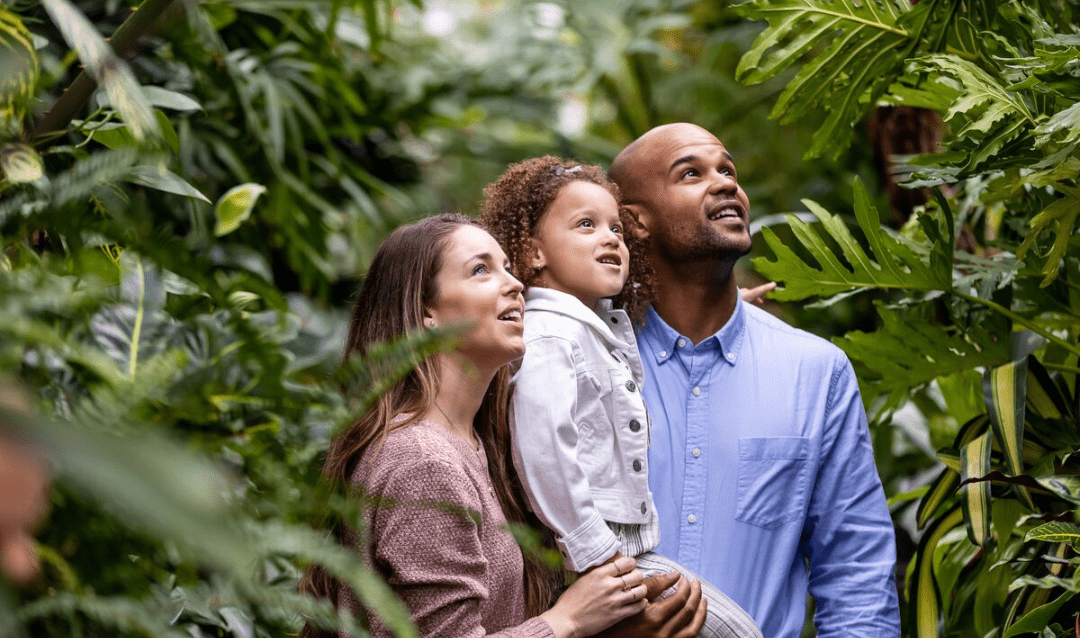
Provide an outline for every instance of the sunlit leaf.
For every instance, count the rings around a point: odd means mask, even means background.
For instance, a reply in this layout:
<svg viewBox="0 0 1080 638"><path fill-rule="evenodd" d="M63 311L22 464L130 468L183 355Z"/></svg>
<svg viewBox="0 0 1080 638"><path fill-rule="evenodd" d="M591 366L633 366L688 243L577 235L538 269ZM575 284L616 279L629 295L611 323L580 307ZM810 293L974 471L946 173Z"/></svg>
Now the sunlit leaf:
<svg viewBox="0 0 1080 638"><path fill-rule="evenodd" d="M233 187L220 198L214 208L216 221L214 232L219 237L234 231L252 214L256 200L267 190L263 185L250 183Z"/></svg>
<svg viewBox="0 0 1080 638"><path fill-rule="evenodd" d="M161 166L137 165L127 171L126 179L130 182L158 190L200 200L210 204L209 199L181 177Z"/></svg>
<svg viewBox="0 0 1080 638"><path fill-rule="evenodd" d="M32 183L41 180L44 175L41 159L32 148L23 144L12 143L0 147L0 175L12 183Z"/></svg>
<svg viewBox="0 0 1080 638"><path fill-rule="evenodd" d="M962 447L961 454L962 465L961 476L961 487L963 511L969 539L974 544L983 546L990 537L990 481L981 480L966 482L972 479L980 479L990 472L990 456L992 437L989 431Z"/></svg>

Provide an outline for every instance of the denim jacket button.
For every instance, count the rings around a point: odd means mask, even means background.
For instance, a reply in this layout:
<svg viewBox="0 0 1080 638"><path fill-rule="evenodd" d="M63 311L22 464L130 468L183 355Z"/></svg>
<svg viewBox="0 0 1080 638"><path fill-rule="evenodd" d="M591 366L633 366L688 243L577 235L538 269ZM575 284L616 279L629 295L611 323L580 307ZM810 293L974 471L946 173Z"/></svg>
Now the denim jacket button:
<svg viewBox="0 0 1080 638"><path fill-rule="evenodd" d="M629 427L632 432L636 432L640 430L640 423L636 419L629 422Z"/></svg>
<svg viewBox="0 0 1080 638"><path fill-rule="evenodd" d="M632 380L628 380L625 385L628 391L633 392L637 391L636 390L636 385Z"/></svg>
<svg viewBox="0 0 1080 638"><path fill-rule="evenodd" d="M634 460L633 463L633 468L635 472L640 472L642 467L640 460Z"/></svg>

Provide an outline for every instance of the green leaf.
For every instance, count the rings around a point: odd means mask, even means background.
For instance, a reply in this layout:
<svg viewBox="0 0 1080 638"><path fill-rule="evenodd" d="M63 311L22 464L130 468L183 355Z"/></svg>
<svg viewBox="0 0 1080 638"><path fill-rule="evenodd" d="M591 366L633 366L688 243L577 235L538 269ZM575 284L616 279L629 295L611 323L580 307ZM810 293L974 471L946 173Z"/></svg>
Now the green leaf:
<svg viewBox="0 0 1080 638"><path fill-rule="evenodd" d="M1034 633L1041 634L1058 610L1075 595L1075 591L1066 591L1054 601L1039 607L1026 614L1007 629L1003 638L1008 638L1025 633Z"/></svg>
<svg viewBox="0 0 1080 638"><path fill-rule="evenodd" d="M960 481L959 473L947 467L938 476L930 486L926 494L920 502L916 514L917 527L921 529L928 523L945 502L955 493Z"/></svg>
<svg viewBox="0 0 1080 638"><path fill-rule="evenodd" d="M1024 474L1023 455L1025 423L1027 360L1026 356L1017 361L1013 361L993 369L987 369L984 375L984 395L994 434L1002 451L1008 471L1013 476ZM1035 509L1029 491L1024 486L1015 486L1021 498L1029 508Z"/></svg>
<svg viewBox="0 0 1080 638"><path fill-rule="evenodd" d="M962 469L961 474L961 486L963 510L969 539L974 545L984 546L990 536L990 482L985 480L971 480L982 478L990 472L990 455L992 439L991 432L987 432L966 445L961 450Z"/></svg>
<svg viewBox="0 0 1080 638"><path fill-rule="evenodd" d="M148 102L151 106L184 112L193 111L203 111L202 106L195 100L183 94L155 86L143 86L142 90Z"/></svg>
<svg viewBox="0 0 1080 638"><path fill-rule="evenodd" d="M1023 259L1041 233L1053 225L1055 229L1053 244L1046 256L1040 271L1044 276L1040 286L1046 287L1056 279L1075 227L1077 218L1080 213L1080 189L1072 188L1056 183L1057 188L1062 191L1064 196L1050 204L1030 221L1031 229L1017 252L1017 258Z"/></svg>
<svg viewBox="0 0 1080 638"><path fill-rule="evenodd" d="M1034 540L1039 541L1059 543L1067 543L1071 545L1078 551L1080 551L1080 525L1058 521L1053 521L1039 526L1029 531L1025 537L1025 541L1030 541Z"/></svg>
<svg viewBox="0 0 1080 638"><path fill-rule="evenodd" d="M827 105L828 115L824 123L816 132L806 157L837 156L850 142L850 129L874 103L890 82L889 75L901 70L913 40L904 24L916 24L930 10L901 0L883 0L876 2L801 0L756 0L735 6L736 11L747 18L768 20L769 24L739 62L735 76L746 83L757 83L776 75L812 51L817 54L807 61L779 97L771 116L787 124L800 119L812 108ZM824 42L824 50L814 48Z"/></svg>
<svg viewBox="0 0 1080 638"><path fill-rule="evenodd" d="M20 17L3 6L0 6L0 132L19 125L33 98L39 73L39 63L31 33L27 30Z"/></svg>
<svg viewBox="0 0 1080 638"><path fill-rule="evenodd" d="M860 362L868 371L864 376L864 382L872 398L874 392L900 397L906 395L912 387L926 384L938 378L982 367L997 365L1008 359L1008 350L1004 340L993 341L984 324L973 325L966 332L920 321L911 321L902 314L879 302L875 304L881 320L881 327L873 333L854 331L833 340L852 360Z"/></svg>
<svg viewBox="0 0 1080 638"><path fill-rule="evenodd" d="M812 296L829 296L853 290L880 289L899 289L913 291L943 291L951 288L951 266L943 262L932 266L928 257L935 247L927 244L918 245L919 251L893 237L883 228L877 211L872 205L860 180L854 182L855 214L859 226L867 238L871 253L867 255L841 219L808 200L804 202L821 222L830 237L836 242L850 267L841 263L834 250L813 227L794 216L788 216L789 225L804 248L809 251L818 264L817 268L805 262L793 251L782 243L770 228L764 228L761 233L777 258L774 262L760 256L752 261L754 266L765 278L785 284L772 294L775 299L785 301L802 299Z"/></svg>
<svg viewBox="0 0 1080 638"><path fill-rule="evenodd" d="M86 17L68 0L41 0L42 5L67 42L75 51L88 72L100 86L104 88L111 104L130 127L135 138L140 141L159 138L161 133L149 103L128 65L117 56Z"/></svg>
<svg viewBox="0 0 1080 638"><path fill-rule="evenodd" d="M915 560L915 567L909 580L909 612L911 616L909 626L914 628L914 634L922 638L935 638L939 637L939 613L941 606L941 598L933 572L934 553L943 537L964 521L964 514L960 507L956 507L935 521L924 533L920 541ZM914 587L914 597L911 593L910 587Z"/></svg>
<svg viewBox="0 0 1080 638"><path fill-rule="evenodd" d="M1068 134L1059 141L1060 144L1067 144L1080 141L1080 102L1077 102L1053 115L1050 119L1037 126L1034 131L1036 138L1036 146L1041 147L1047 145L1057 133L1064 131Z"/></svg>
<svg viewBox="0 0 1080 638"><path fill-rule="evenodd" d="M1080 505L1080 477L1074 476L1039 476L1035 479L1045 487L1057 495L1077 505Z"/></svg>
<svg viewBox="0 0 1080 638"><path fill-rule="evenodd" d="M126 181L158 190L211 203L208 198L181 177L161 166L136 165L127 170Z"/></svg>
<svg viewBox="0 0 1080 638"><path fill-rule="evenodd" d="M223 236L236 230L250 215L259 196L265 192L266 188L259 184L249 183L233 187L220 198L214 208L215 216L217 220L214 231L216 236Z"/></svg>

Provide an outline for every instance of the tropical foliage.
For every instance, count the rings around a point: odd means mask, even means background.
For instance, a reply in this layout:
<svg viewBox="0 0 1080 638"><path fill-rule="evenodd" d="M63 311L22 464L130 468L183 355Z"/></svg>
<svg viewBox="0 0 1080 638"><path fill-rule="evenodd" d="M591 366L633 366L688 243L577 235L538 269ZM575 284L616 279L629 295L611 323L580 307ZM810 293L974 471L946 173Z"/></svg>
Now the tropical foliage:
<svg viewBox="0 0 1080 638"><path fill-rule="evenodd" d="M930 483L895 500L919 500L915 523L923 534L906 576L908 634L923 636L1080 635L1076 594L1080 592L1080 417L1077 375L1080 371L1080 248L1075 231L1080 205L1080 67L1080 27L1076 2L940 1L762 0L739 6L743 14L769 23L739 64L740 78L756 83L790 66L799 67L773 108L773 116L787 119L818 116L819 126L807 155L836 154L850 141L849 130L877 106L908 105L939 111L947 125L946 138L937 152L893 159L909 187L934 188L934 198L898 233L885 228L861 184L855 182L854 224L807 200L820 225L790 219L799 253L767 228L763 234L775 257L755 260L760 273L784 283L778 299L819 298L824 305L851 295L877 290L878 329L870 333L853 331L835 340L857 364L865 397L878 426L899 423L905 408L921 410L943 468Z"/></svg>

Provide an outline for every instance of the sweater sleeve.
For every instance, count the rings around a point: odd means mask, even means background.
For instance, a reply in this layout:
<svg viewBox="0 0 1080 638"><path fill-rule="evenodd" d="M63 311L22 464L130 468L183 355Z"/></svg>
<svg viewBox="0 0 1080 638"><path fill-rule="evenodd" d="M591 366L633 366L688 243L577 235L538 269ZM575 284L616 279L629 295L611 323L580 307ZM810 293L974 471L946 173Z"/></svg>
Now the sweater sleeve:
<svg viewBox="0 0 1080 638"><path fill-rule="evenodd" d="M462 468L441 460L427 459L395 467L380 491L382 499L371 521L370 538L374 549L373 558L380 571L387 575L387 582L403 600L420 635L426 638L477 638L489 635L498 638L553 638L554 634L547 622L536 616L519 625L488 635L481 624L480 602L489 596L483 578L490 563L480 538L480 495ZM389 638L391 634L379 621L373 621L371 629L372 636Z"/></svg>
<svg viewBox="0 0 1080 638"><path fill-rule="evenodd" d="M559 337L545 336L530 341L520 368L515 375L514 410L514 461L533 509L544 523L557 534L556 541L564 557L566 569L580 572L613 556L620 546L619 540L606 524L593 501L591 485L578 457L579 424L574 421L578 399L577 377L571 342Z"/></svg>

